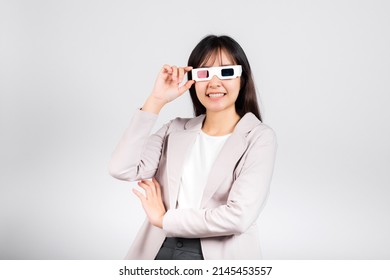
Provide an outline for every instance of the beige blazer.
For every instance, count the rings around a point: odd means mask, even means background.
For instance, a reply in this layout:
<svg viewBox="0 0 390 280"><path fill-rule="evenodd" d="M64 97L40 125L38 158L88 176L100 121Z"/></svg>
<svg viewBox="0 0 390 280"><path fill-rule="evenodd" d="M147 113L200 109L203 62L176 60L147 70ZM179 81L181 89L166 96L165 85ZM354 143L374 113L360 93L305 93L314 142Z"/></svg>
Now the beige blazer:
<svg viewBox="0 0 390 280"><path fill-rule="evenodd" d="M155 177L162 187L163 200L167 210L163 220L163 229L152 226L146 219L128 253L125 259L154 259L166 236L167 237L200 238L204 259L261 259L259 236L256 221L265 203L269 190L274 164L276 148L276 139L273 130L258 120L252 113L248 113L240 119L231 135L226 141L212 167L203 195L200 209L176 209L177 200L183 165L187 155L190 151L202 126L205 115L192 118L177 118L166 124L154 134L149 135L159 115L138 110L135 114L113 154L110 164L110 174L119 180L134 181Z"/></svg>

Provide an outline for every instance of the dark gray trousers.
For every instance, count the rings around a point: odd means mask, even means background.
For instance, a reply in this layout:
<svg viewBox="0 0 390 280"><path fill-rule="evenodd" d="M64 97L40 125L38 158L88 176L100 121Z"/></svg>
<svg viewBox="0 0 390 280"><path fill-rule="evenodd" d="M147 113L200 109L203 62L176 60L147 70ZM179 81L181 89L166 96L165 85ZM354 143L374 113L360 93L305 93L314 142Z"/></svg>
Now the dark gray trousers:
<svg viewBox="0 0 390 280"><path fill-rule="evenodd" d="M204 260L199 237L195 239L181 238L176 238L170 237L166 238L154 260Z"/></svg>

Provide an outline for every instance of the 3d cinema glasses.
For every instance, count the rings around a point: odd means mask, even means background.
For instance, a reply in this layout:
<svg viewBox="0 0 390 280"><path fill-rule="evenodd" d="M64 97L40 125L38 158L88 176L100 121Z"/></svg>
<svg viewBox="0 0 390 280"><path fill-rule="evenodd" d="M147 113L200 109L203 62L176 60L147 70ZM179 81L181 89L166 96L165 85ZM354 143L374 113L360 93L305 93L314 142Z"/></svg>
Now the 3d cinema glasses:
<svg viewBox="0 0 390 280"><path fill-rule="evenodd" d="M223 80L236 78L241 76L242 70L242 69L241 65L234 65L230 66L213 67L205 68L198 68L194 69L191 71L192 77L193 80L198 81L206 81L211 80L214 75L218 77L219 79Z"/></svg>

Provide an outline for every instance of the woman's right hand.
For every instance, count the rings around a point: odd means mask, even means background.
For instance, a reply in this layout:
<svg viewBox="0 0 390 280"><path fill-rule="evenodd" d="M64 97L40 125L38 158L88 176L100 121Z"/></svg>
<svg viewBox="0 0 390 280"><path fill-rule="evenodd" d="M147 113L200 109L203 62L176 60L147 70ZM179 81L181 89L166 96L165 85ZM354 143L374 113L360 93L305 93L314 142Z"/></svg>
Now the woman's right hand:
<svg viewBox="0 0 390 280"><path fill-rule="evenodd" d="M168 103L180 96L196 82L194 80L190 80L186 82L182 87L180 85L184 78L185 74L192 70L192 66L183 67L179 67L167 65L164 65L160 71L157 78L152 92L140 110L158 114L159 114L160 110Z"/></svg>
<svg viewBox="0 0 390 280"><path fill-rule="evenodd" d="M180 67L172 66L165 64L157 76L154 87L150 96L154 99L159 101L163 104L169 103L175 99L180 96L192 86L196 82L193 80L187 81L184 85L180 86L184 78L185 74L192 70L191 66L184 67Z"/></svg>
<svg viewBox="0 0 390 280"><path fill-rule="evenodd" d="M158 75L151 94L142 108L142 110L152 112L158 114L162 107L166 104L170 102L180 96L192 86L196 82L193 80L187 81L184 85L180 86L180 85L184 78L185 74L192 70L192 66L180 67L172 66L165 64Z"/></svg>

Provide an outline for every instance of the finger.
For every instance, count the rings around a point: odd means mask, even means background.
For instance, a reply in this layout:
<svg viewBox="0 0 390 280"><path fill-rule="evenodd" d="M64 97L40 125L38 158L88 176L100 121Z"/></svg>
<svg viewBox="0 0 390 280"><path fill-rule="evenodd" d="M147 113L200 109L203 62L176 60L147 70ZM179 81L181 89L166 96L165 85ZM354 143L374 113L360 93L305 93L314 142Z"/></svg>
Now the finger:
<svg viewBox="0 0 390 280"><path fill-rule="evenodd" d="M136 189L132 189L133 193L141 200L141 204L142 202L143 204L146 199L144 195L139 191Z"/></svg>
<svg viewBox="0 0 390 280"><path fill-rule="evenodd" d="M184 66L185 73L186 73L192 70L194 68L191 66L186 66L185 68Z"/></svg>
<svg viewBox="0 0 390 280"><path fill-rule="evenodd" d="M178 77L179 75L178 79L178 83L181 83L183 79L185 73L184 72L184 68L179 68L178 71Z"/></svg>
<svg viewBox="0 0 390 280"><path fill-rule="evenodd" d="M178 70L176 66L172 66L172 80L175 81L177 80L178 72Z"/></svg>
<svg viewBox="0 0 390 280"><path fill-rule="evenodd" d="M152 182L159 187L160 187L160 185L155 177L152 177Z"/></svg>
<svg viewBox="0 0 390 280"><path fill-rule="evenodd" d="M142 180L142 184L143 183L147 185L149 189L151 194L154 195L156 195L156 187L153 181L147 180Z"/></svg>
<svg viewBox="0 0 390 280"><path fill-rule="evenodd" d="M163 71L164 69L166 73L171 74L172 74L172 70L173 71L171 66L167 64L166 64L164 65L163 66Z"/></svg>
<svg viewBox="0 0 390 280"><path fill-rule="evenodd" d="M155 177L152 177L152 181L153 181L156 187L156 192L158 197L161 197L161 187L157 180L156 181Z"/></svg>
<svg viewBox="0 0 390 280"><path fill-rule="evenodd" d="M152 189L147 183L146 185L143 181L139 181L138 184L141 188L145 190L146 196L146 198L151 197L152 197L152 196L155 192L154 193Z"/></svg>
<svg viewBox="0 0 390 280"><path fill-rule="evenodd" d="M182 86L178 89L179 93L182 94L186 91L190 89L191 87L195 82L194 80L190 80L188 81Z"/></svg>

